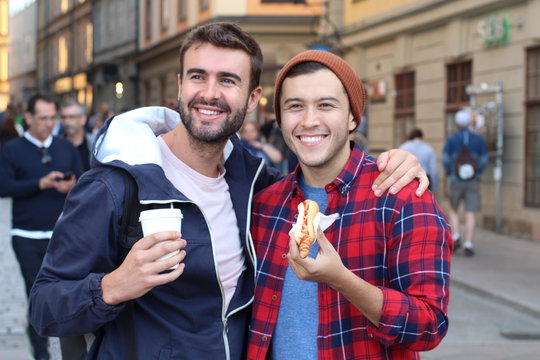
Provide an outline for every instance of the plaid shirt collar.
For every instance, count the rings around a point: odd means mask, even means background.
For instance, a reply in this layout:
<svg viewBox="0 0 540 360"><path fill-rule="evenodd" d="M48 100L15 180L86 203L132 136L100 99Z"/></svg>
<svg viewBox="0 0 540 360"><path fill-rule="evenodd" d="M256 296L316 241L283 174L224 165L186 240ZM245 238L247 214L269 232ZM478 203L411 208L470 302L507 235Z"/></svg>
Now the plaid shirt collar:
<svg viewBox="0 0 540 360"><path fill-rule="evenodd" d="M352 184L361 174L366 157L366 153L363 152L357 144L351 141L350 144L352 148L350 157L345 166L338 176L325 186L327 192L339 191L342 195L346 195L351 188ZM298 178L302 167L298 166L291 175L290 190L295 197L300 196L302 192L299 187Z"/></svg>

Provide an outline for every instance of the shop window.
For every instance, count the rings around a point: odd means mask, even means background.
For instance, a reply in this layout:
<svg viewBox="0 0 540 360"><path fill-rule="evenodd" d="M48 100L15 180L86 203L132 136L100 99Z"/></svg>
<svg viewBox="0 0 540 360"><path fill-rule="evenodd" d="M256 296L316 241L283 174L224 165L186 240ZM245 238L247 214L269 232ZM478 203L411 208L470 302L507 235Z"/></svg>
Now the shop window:
<svg viewBox="0 0 540 360"><path fill-rule="evenodd" d="M200 0L200 8L199 6L200 11L202 11L208 9L209 5L209 1L207 0Z"/></svg>
<svg viewBox="0 0 540 360"><path fill-rule="evenodd" d="M527 67L526 112L525 149L525 204L531 206L540 207L540 47L527 50Z"/></svg>
<svg viewBox="0 0 540 360"><path fill-rule="evenodd" d="M415 120L415 72L413 71L396 74L395 77L395 88L396 94L395 99L394 122L394 146L397 147L405 141L409 132L414 128Z"/></svg>

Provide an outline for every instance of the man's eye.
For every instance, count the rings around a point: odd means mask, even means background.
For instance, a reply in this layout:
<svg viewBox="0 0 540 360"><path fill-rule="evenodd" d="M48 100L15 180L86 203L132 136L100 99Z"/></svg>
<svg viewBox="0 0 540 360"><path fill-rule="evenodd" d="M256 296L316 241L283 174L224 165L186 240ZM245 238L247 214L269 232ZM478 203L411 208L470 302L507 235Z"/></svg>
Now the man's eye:
<svg viewBox="0 0 540 360"><path fill-rule="evenodd" d="M199 74L194 74L190 76L190 79L197 80L203 79L201 78L203 77Z"/></svg>
<svg viewBox="0 0 540 360"><path fill-rule="evenodd" d="M301 104L291 104L286 108L296 110L298 109L301 109L302 105L301 107Z"/></svg>
<svg viewBox="0 0 540 360"><path fill-rule="evenodd" d="M226 84L235 84L235 81L231 79L226 78L226 79L221 80Z"/></svg>

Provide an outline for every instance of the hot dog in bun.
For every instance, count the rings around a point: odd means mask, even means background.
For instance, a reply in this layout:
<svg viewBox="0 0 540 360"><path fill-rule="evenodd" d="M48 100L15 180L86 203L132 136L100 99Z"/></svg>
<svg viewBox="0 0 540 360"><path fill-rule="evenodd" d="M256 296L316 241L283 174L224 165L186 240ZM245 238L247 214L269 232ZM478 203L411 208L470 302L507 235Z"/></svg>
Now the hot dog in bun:
<svg viewBox="0 0 540 360"><path fill-rule="evenodd" d="M296 224L295 239L299 247L299 253L302 258L306 258L309 253L310 246L313 244L316 238L320 215L319 214L319 205L314 201L310 200L306 200L298 205L299 212Z"/></svg>

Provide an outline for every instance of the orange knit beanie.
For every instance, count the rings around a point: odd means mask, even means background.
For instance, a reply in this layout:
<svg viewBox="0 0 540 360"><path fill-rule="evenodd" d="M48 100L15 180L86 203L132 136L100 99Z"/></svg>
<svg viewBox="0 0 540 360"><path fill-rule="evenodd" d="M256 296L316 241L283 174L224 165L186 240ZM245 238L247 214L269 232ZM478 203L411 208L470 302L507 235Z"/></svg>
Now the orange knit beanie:
<svg viewBox="0 0 540 360"><path fill-rule="evenodd" d="M274 99L274 109L277 123L280 127L281 121L280 107L279 102L282 84L288 73L295 65L305 62L315 62L323 64L333 72L339 79L343 85L347 93L352 114L356 123L356 127L360 126L362 114L366 103L366 93L363 87L362 82L351 67L341 58L329 52L320 50L307 50L295 56L285 64L278 75L275 86Z"/></svg>

